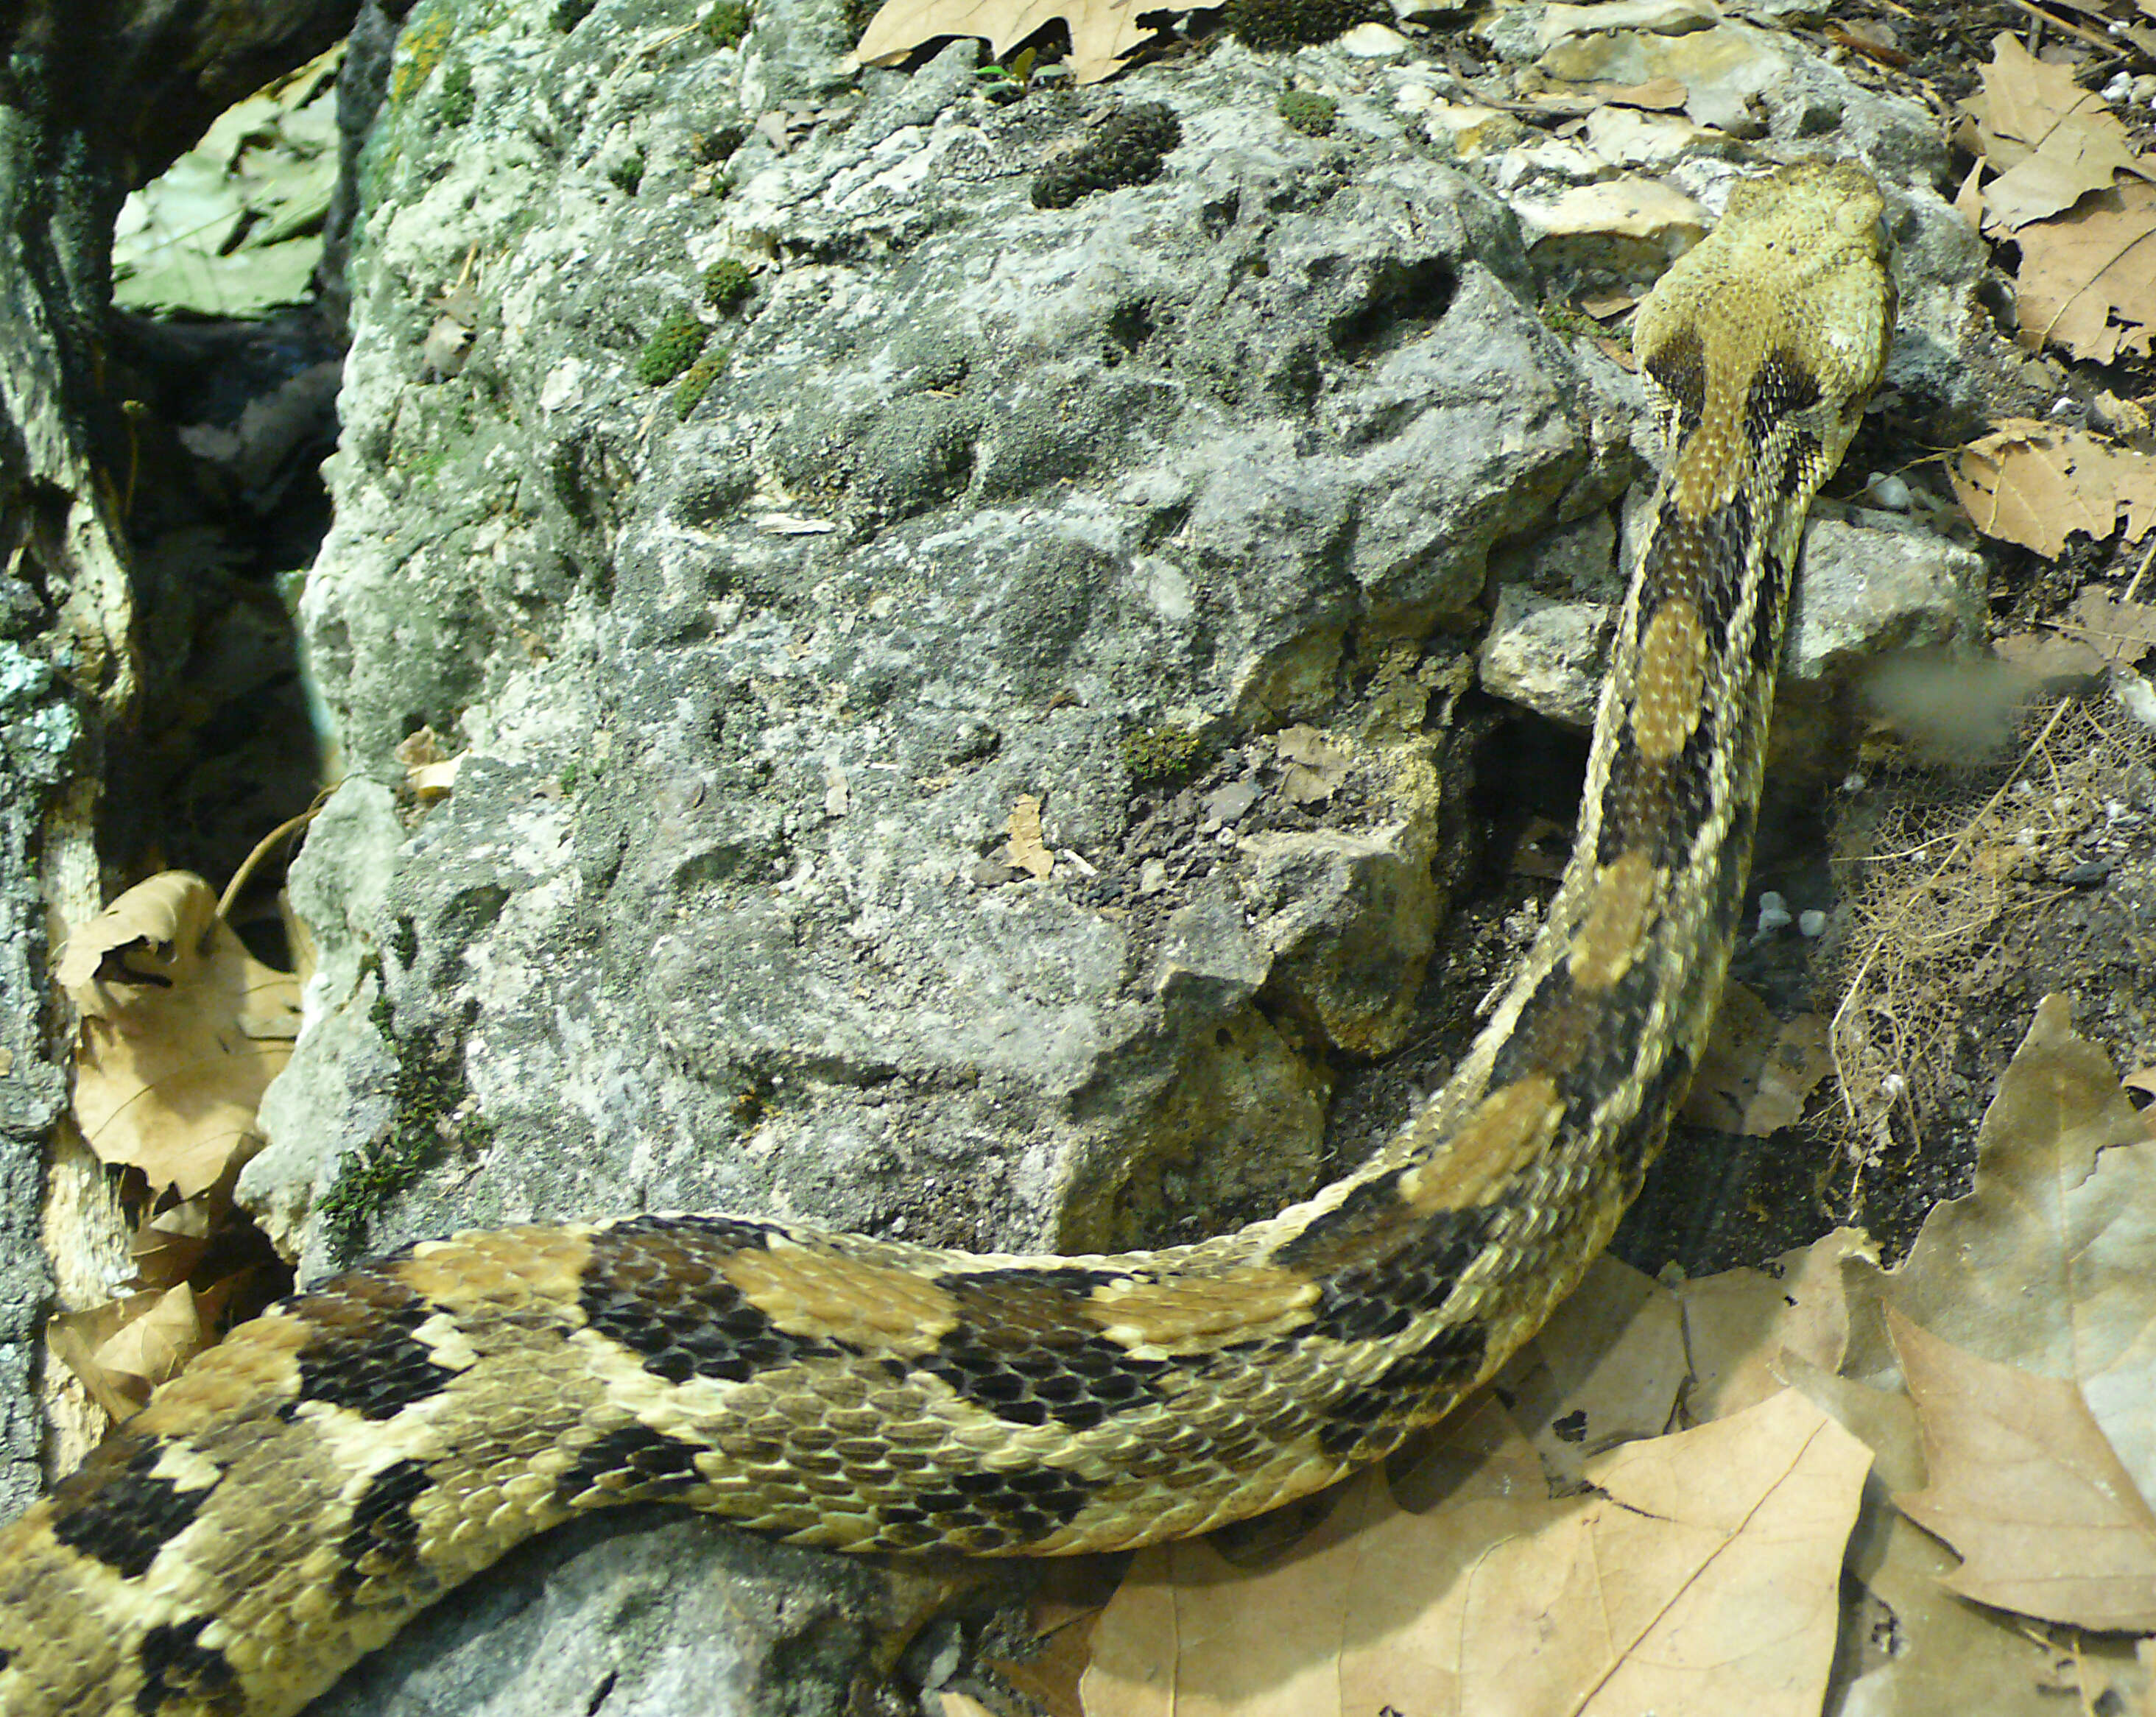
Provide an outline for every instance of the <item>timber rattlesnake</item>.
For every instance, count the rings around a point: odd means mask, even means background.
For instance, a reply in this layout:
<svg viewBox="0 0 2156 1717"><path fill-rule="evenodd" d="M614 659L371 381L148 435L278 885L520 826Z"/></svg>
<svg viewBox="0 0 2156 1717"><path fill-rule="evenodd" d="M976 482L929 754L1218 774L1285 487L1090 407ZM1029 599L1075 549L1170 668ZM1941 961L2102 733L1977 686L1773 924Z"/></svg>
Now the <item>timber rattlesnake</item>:
<svg viewBox="0 0 2156 1717"><path fill-rule="evenodd" d="M413 1246L280 1304L201 1357L0 1540L0 1709L10 1717L261 1717L293 1711L414 1612L524 1539L587 1508L666 1498L808 1544L860 1550L947 1545L978 1552L1097 1550L1199 1532L1317 1489L1431 1422L1533 1331L1607 1240L1683 1094L1717 993L1743 892L1785 603L1804 513L1845 448L1882 365L1893 315L1876 188L1860 168L1807 165L1738 186L1715 234L1670 269L1638 316L1635 346L1675 443L1615 637L1574 853L1538 941L1455 1074L1373 1161L1307 1202L1225 1238L1152 1254L1027 1258L942 1253L733 1216L650 1217L482 1233Z"/></svg>

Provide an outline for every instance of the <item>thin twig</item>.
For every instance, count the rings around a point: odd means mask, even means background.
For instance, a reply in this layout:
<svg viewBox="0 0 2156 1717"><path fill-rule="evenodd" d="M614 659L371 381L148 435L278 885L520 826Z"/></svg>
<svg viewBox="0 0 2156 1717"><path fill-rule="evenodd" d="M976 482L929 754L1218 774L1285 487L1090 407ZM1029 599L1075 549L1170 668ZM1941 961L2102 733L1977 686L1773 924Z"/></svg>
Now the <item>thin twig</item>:
<svg viewBox="0 0 2156 1717"><path fill-rule="evenodd" d="M281 823L259 841L234 872L218 904L216 916L221 920L228 918L229 910L257 868L276 845L309 824L318 813L326 800L326 794L319 797L307 810Z"/></svg>

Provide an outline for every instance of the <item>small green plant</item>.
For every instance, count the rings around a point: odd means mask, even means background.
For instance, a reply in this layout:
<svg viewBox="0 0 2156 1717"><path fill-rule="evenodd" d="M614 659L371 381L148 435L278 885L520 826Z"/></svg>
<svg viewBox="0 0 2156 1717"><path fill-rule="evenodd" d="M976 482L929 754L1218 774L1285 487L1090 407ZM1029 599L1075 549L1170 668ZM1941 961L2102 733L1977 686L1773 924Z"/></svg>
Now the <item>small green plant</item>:
<svg viewBox="0 0 2156 1717"><path fill-rule="evenodd" d="M1121 746L1122 760L1133 787L1174 783L1188 779L1202 765L1210 747L1203 735L1177 725L1165 725L1140 730L1126 736Z"/></svg>
<svg viewBox="0 0 2156 1717"><path fill-rule="evenodd" d="M683 374L675 390L672 404L676 418L685 420L723 372L731 347L706 352Z"/></svg>
<svg viewBox="0 0 2156 1717"><path fill-rule="evenodd" d="M733 259L723 259L707 268L703 276L704 300L723 312L732 312L754 293L754 279L747 265Z"/></svg>
<svg viewBox="0 0 2156 1717"><path fill-rule="evenodd" d="M645 158L640 150L629 151L611 163L607 170L607 177L616 187L633 196L639 187L646 166Z"/></svg>
<svg viewBox="0 0 2156 1717"><path fill-rule="evenodd" d="M709 338L710 331L693 313L683 311L669 317L647 341L635 363L635 376L646 386L663 386L684 374L697 359Z"/></svg>
<svg viewBox="0 0 2156 1717"><path fill-rule="evenodd" d="M1335 99L1313 91L1291 90L1281 94L1276 106L1280 115L1291 129L1313 137L1329 136L1334 131L1338 110Z"/></svg>
<svg viewBox="0 0 2156 1717"><path fill-rule="evenodd" d="M1030 88L1037 59L1037 49L1027 46L1005 63L992 63L977 69L976 75L983 83L1013 85L1021 94Z"/></svg>
<svg viewBox="0 0 2156 1717"><path fill-rule="evenodd" d="M703 23L704 33L715 47L721 49L736 45L746 36L750 19L749 8L743 0L716 0Z"/></svg>

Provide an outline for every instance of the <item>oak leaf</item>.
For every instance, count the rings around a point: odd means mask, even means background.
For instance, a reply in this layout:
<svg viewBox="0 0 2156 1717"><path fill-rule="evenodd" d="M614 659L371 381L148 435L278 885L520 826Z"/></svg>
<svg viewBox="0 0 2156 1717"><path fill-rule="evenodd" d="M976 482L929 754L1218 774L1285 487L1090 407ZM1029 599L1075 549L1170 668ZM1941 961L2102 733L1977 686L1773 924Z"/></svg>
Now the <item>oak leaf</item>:
<svg viewBox="0 0 2156 1717"><path fill-rule="evenodd" d="M1743 1413L1671 1437L1626 1445L1588 1469L1604 1494L1550 1500L1532 1453L1487 1402L1441 1448L1468 1456L1462 1476L1435 1481L1442 1498L1423 1513L1400 1505L1374 1472L1350 1484L1330 1519L1278 1562L1246 1573L1203 1541L1142 1552L1100 1622L1083 1690L1091 1717L1361 1717L1388 1707L1420 1716L1614 1717L1619 1713L1744 1711L1748 1717L1815 1717L1833 1655L1840 1565L1870 1459L1861 1443L1794 1392L1784 1391Z"/></svg>
<svg viewBox="0 0 2156 1717"><path fill-rule="evenodd" d="M2056 557L2071 535L2079 530L2100 541L2108 539L2125 520L2127 541L2138 541L2156 522L2156 459L2078 430L2035 419L2018 418L2002 421L1991 433L1963 448L1949 474L1958 499L1980 531Z"/></svg>
<svg viewBox="0 0 2156 1717"><path fill-rule="evenodd" d="M299 981L255 961L218 913L216 898L199 876L177 871L160 874L131 889L68 939L56 974L82 1016L75 1052L74 1115L87 1143L102 1161L139 1166L156 1188L169 1185L187 1199L215 1185L256 1146L255 1112L264 1090L289 1058L299 1023Z"/></svg>
<svg viewBox="0 0 2156 1717"><path fill-rule="evenodd" d="M1933 1209L1904 1261L1882 1285L1898 1312L1930 1333L1988 1360L2074 1384L2123 1465L2144 1493L2156 1490L2156 1147L2102 1052L2073 1033L2066 998L2053 995L2040 1004L2035 1023L2006 1069L1979 1130L1977 1169L1971 1192Z"/></svg>
<svg viewBox="0 0 2156 1717"><path fill-rule="evenodd" d="M2148 170L2131 146L2128 133L2101 96L2078 87L2068 69L2038 61L2010 34L1995 38L1994 59L1983 68L1984 92L1961 105L1977 120L1977 143L1999 176L1982 190L1987 229L2012 231L2069 208L2087 193L2108 189L2120 171L2148 177Z"/></svg>
<svg viewBox="0 0 2156 1717"><path fill-rule="evenodd" d="M2035 346L2048 342L2064 346L2076 356L2109 364L2124 351L2149 356L2156 325L2156 186L2129 182L2088 197L2065 215L2023 226L2015 235L2022 254L2016 277L2016 317L2025 343Z"/></svg>
<svg viewBox="0 0 2156 1717"><path fill-rule="evenodd" d="M1945 1583L1964 1597L2035 1617L2100 1631L2156 1632L2156 1518L2072 1384L1984 1360L1940 1340L1890 1310L1887 1324L1920 1419L1929 1478L1925 1489L1895 1497L1902 1512L1952 1546L1963 1561Z"/></svg>
<svg viewBox="0 0 2156 1717"><path fill-rule="evenodd" d="M1068 28L1072 49L1065 63L1078 84L1096 83L1119 70L1121 59L1153 33L1137 22L1141 13L1158 9L1146 0L886 0L860 38L854 56L862 64L895 64L925 43L943 37L975 37L987 39L991 56L998 59L1052 22L1061 18Z"/></svg>

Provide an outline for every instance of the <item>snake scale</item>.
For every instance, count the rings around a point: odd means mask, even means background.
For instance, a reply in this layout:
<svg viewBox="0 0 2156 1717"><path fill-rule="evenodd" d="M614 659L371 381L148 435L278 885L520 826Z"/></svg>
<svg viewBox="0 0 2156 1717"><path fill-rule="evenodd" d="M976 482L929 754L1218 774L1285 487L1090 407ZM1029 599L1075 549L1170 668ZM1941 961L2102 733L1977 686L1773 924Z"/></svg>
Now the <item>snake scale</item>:
<svg viewBox="0 0 2156 1717"><path fill-rule="evenodd" d="M583 1510L633 1499L668 1499L800 1543L852 1550L1096 1551L1200 1532L1314 1490L1434 1422L1537 1327L1609 1238L1686 1088L1718 992L1744 887L1782 626L1804 515L1845 448L1882 366L1894 314L1876 187L1861 167L1812 163L1737 184L1717 230L1670 269L1637 315L1635 344L1671 446L1614 641L1574 851L1538 939L1455 1074L1371 1161L1306 1202L1229 1235L1170 1250L1107 1257L1012 1257L943 1252L732 1215L649 1216L475 1233L413 1245L283 1301L200 1357L0 1539L0 1709L8 1717L266 1717L294 1711L412 1616L525 1539Z"/></svg>

